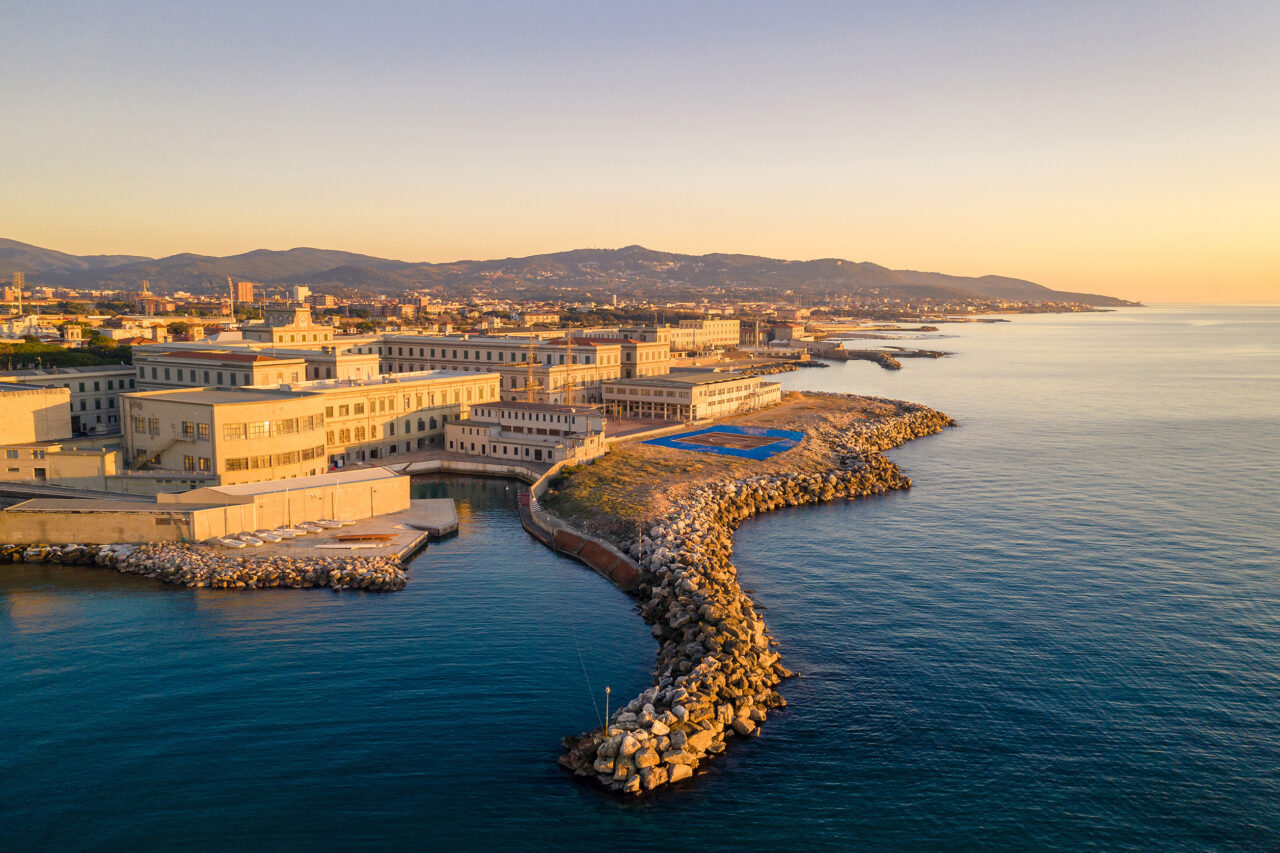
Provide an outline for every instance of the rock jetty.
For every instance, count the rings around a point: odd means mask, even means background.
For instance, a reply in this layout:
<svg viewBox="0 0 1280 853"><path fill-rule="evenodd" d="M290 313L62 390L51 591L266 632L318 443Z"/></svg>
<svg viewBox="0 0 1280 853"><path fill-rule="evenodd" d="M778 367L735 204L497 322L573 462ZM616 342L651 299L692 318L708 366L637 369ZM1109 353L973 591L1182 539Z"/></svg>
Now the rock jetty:
<svg viewBox="0 0 1280 853"><path fill-rule="evenodd" d="M0 545L0 562L46 562L102 566L159 580L166 583L196 588L229 589L300 588L327 587L336 590L393 591L403 589L407 582L407 576L399 559L393 556L311 556L304 558L280 556L234 556L204 545L180 543L148 543L144 544L81 545Z"/></svg>
<svg viewBox="0 0 1280 853"><path fill-rule="evenodd" d="M731 557L733 531L748 516L782 507L872 495L910 487L910 480L880 452L955 424L948 416L924 407L900 402L897 416L853 425L835 420L813 431L805 439L826 442L840 466L830 471L766 474L700 485L678 510L651 527L629 551L643 571L637 590L641 612L659 643L653 686L616 711L603 728L565 739L560 764L578 776L593 778L609 790L637 795L691 777L702 763L724 750L730 737L757 737L770 712L787 704L777 689L781 681L793 674L782 663L763 619L740 585Z"/></svg>

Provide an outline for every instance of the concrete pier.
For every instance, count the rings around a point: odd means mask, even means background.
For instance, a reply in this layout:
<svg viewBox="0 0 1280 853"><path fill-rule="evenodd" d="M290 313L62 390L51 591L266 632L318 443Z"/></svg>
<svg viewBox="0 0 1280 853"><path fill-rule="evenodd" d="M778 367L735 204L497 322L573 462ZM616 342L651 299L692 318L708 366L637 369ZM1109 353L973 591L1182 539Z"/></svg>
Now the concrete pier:
<svg viewBox="0 0 1280 853"><path fill-rule="evenodd" d="M416 499L410 501L410 508L403 511L359 520L355 524L248 549L237 549L236 554L243 556L284 556L302 559L311 556L335 556L348 555L364 557L394 556L406 562L426 547L430 539L436 539L458 530L456 510L452 499ZM370 537L366 539L348 539L359 536Z"/></svg>

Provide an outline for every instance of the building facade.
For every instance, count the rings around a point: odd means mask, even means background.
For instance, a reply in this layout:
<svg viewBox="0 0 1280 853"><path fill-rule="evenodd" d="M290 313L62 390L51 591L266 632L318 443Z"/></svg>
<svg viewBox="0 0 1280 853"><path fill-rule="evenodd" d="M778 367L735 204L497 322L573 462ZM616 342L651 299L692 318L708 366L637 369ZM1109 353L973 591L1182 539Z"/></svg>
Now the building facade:
<svg viewBox="0 0 1280 853"><path fill-rule="evenodd" d="M447 371L433 371L392 377L304 382L232 389L200 388L138 392L124 396L126 460L131 467L164 475L205 478L221 485L317 475L331 469L361 464L443 444L446 423L467 416L472 404L497 401L499 393L497 374L469 374Z"/></svg>
<svg viewBox="0 0 1280 853"><path fill-rule="evenodd" d="M310 307L303 305L284 307L272 307L265 310L263 323L243 327L241 331L246 341L308 349L313 349L333 343L333 327L317 323L312 320Z"/></svg>
<svg viewBox="0 0 1280 853"><path fill-rule="evenodd" d="M382 373L393 374L408 371L442 369L466 372L497 372L501 378L501 393L504 400L568 405L597 403L602 401L602 383L621 376L622 354L620 344L584 338L564 338L556 340L494 336L472 336L386 335L363 346L380 354Z"/></svg>
<svg viewBox="0 0 1280 853"><path fill-rule="evenodd" d="M604 385L605 409L609 415L617 417L655 419L684 422L729 416L754 410L779 402L781 398L781 384L773 382L765 382L761 377L712 372L673 373L665 376L615 380Z"/></svg>
<svg viewBox="0 0 1280 853"><path fill-rule="evenodd" d="M134 355L137 390L146 391L181 388L253 386L303 381L306 374L306 361L300 357L282 358L247 349L184 349L159 345L135 348Z"/></svg>
<svg viewBox="0 0 1280 853"><path fill-rule="evenodd" d="M693 348L698 349L719 348L732 349L738 347L740 335L740 321L736 319L707 319L682 320L679 325L681 329L693 330Z"/></svg>
<svg viewBox="0 0 1280 853"><path fill-rule="evenodd" d="M496 460L547 463L563 461L584 461L603 454L606 450L603 413L597 407L511 402L500 402L472 407L469 419L449 423L446 428L446 450Z"/></svg>

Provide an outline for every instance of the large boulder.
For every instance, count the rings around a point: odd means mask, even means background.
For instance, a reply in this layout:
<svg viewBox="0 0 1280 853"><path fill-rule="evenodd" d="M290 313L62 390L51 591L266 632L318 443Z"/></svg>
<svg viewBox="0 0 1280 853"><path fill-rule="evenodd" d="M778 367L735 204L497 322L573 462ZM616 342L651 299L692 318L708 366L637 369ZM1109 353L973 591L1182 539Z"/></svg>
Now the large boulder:
<svg viewBox="0 0 1280 853"><path fill-rule="evenodd" d="M650 747L637 751L633 757L636 768L652 767L658 764L660 759L656 750Z"/></svg>

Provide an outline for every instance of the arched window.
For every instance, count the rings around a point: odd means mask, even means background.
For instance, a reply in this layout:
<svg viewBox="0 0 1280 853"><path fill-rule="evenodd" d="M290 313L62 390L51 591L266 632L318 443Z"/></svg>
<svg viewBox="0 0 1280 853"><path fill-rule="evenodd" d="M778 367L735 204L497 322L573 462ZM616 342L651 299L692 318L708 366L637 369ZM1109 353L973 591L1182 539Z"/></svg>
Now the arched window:
<svg viewBox="0 0 1280 853"><path fill-rule="evenodd" d="M429 428L434 431L437 427L437 422L435 416L429 418Z"/></svg>
<svg viewBox="0 0 1280 853"><path fill-rule="evenodd" d="M420 432L426 430L426 423L423 419L419 418L417 422L417 428Z"/></svg>
<svg viewBox="0 0 1280 853"><path fill-rule="evenodd" d="M357 442L365 440L365 427L355 427L355 439Z"/></svg>

